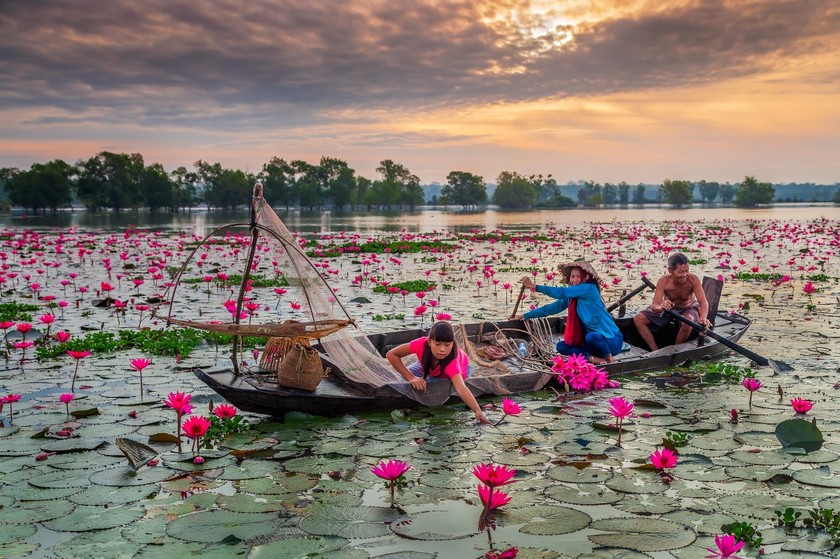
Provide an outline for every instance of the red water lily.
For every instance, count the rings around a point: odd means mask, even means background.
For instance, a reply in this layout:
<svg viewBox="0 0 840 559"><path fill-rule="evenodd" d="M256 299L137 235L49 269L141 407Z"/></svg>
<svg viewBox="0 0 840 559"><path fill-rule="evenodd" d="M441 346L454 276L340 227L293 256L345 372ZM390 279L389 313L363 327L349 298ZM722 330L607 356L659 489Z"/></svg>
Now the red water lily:
<svg viewBox="0 0 840 559"><path fill-rule="evenodd" d="M403 476L412 466L400 460L383 460L375 467L370 470L377 476L389 482L390 498L390 506L394 507L394 491L397 480Z"/></svg>
<svg viewBox="0 0 840 559"><path fill-rule="evenodd" d="M809 400L800 398L794 398L791 400L791 404L794 410L797 414L804 414L808 412L813 407L813 403Z"/></svg>
<svg viewBox="0 0 840 559"><path fill-rule="evenodd" d="M609 409L609 413L616 418L616 425L618 429L618 436L617 445L621 447L622 425L624 419L630 416L634 408L634 404L619 396L609 400L610 407Z"/></svg>
<svg viewBox="0 0 840 559"><path fill-rule="evenodd" d="M130 364L131 368L139 373L140 381L140 388L141 402L143 397L144 392L143 387L143 378L142 374L143 370L151 364L151 360L146 358L135 358L130 360Z"/></svg>
<svg viewBox="0 0 840 559"><path fill-rule="evenodd" d="M516 474L516 470L510 469L503 465L482 464L474 466L473 474L483 483L491 487L496 487L508 484L514 482L513 478Z"/></svg>
<svg viewBox="0 0 840 559"><path fill-rule="evenodd" d="M749 407L751 407L752 398L754 392L761 388L763 385L758 379L751 377L747 377L743 380L742 384L749 392Z"/></svg>
<svg viewBox="0 0 840 559"><path fill-rule="evenodd" d="M677 463L677 456L674 452L667 448L661 448L653 452L650 456L651 464L658 470L662 470L675 467Z"/></svg>
<svg viewBox="0 0 840 559"><path fill-rule="evenodd" d="M73 375L71 383L71 392L73 391L78 370L79 366L80 360L90 355L92 353L87 350L67 350L67 354L74 358L75 362L75 366Z"/></svg>
<svg viewBox="0 0 840 559"><path fill-rule="evenodd" d="M237 411L233 405L227 404L221 404L214 407L212 411L214 415L221 419L228 419L232 418L236 415Z"/></svg>
<svg viewBox="0 0 840 559"><path fill-rule="evenodd" d="M715 544L718 549L706 548L712 554L705 557L712 559L741 559L734 554L736 553L744 546L745 542L737 540L734 535L727 534L715 535Z"/></svg>
<svg viewBox="0 0 840 559"><path fill-rule="evenodd" d="M182 452L181 425L182 417L192 412L191 395L180 392L171 392L163 402L166 406L175 410L177 417L177 436L178 452Z"/></svg>

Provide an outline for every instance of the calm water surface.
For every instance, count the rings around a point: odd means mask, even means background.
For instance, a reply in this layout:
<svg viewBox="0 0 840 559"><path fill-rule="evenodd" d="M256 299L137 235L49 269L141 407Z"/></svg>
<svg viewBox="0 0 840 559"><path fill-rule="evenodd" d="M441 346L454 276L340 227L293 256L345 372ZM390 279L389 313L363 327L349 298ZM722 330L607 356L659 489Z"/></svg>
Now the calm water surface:
<svg viewBox="0 0 840 559"><path fill-rule="evenodd" d="M696 207L681 209L654 206L600 209L545 210L521 212L510 212L495 210L470 213L431 208L405 213L325 212L277 211L280 217L289 229L305 232L331 231L390 231L403 229L413 232L431 232L437 230L463 231L472 228L489 230L510 228L576 225L594 222L645 222L679 220L691 221L708 220L775 220L790 221L840 217L840 207L832 204L800 205L789 204L753 209ZM140 212L106 213L95 214L84 211L64 212L53 215L25 217L0 216L0 227L44 229L49 228L69 228L118 230L128 226L183 230L204 234L219 226L248 220L248 212L208 212L204 210L196 210L190 213L177 214Z"/></svg>

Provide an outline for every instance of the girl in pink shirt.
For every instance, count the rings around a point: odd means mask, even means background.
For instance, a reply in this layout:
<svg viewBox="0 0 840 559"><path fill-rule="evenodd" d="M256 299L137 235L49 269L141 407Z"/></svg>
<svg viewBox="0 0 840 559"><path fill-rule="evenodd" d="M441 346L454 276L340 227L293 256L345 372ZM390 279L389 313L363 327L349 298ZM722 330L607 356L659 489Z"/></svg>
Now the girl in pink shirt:
<svg viewBox="0 0 840 559"><path fill-rule="evenodd" d="M459 396L474 413L477 421L488 424L492 423L484 415L474 396L467 387L464 380L468 376L469 358L457 345L454 340L454 331L448 322L440 321L432 325L428 337L418 338L389 350L385 356L395 370L403 376L416 391L421 392L426 390L426 376L449 378ZM418 357L418 361L409 368L404 364L402 359L412 354Z"/></svg>

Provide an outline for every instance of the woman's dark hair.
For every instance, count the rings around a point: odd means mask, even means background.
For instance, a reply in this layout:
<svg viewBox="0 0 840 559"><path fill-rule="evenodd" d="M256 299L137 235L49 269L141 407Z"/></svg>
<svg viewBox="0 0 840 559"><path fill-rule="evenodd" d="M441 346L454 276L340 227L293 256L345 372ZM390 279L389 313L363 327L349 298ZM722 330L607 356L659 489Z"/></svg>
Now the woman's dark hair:
<svg viewBox="0 0 840 559"><path fill-rule="evenodd" d="M449 322L439 321L431 326L427 339L445 343L453 342L451 353L439 362L439 369L442 374L445 369L455 358L458 354L458 350L457 343L454 343L454 330ZM426 343L420 360L423 371L423 378L427 377L431 369L432 360L434 359L430 346Z"/></svg>

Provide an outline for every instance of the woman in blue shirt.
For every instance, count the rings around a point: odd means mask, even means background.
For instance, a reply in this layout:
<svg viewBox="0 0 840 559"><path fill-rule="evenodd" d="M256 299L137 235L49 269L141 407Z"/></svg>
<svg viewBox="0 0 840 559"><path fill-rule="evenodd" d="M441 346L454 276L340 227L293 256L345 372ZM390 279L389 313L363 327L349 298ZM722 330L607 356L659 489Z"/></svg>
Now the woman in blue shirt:
<svg viewBox="0 0 840 559"><path fill-rule="evenodd" d="M600 281L595 271L587 261L576 261L572 263L561 265L560 270L569 286L561 287L537 285L527 276L522 279L521 284L525 287L552 297L555 301L528 312L518 318L528 319L549 316L568 309L564 338L557 343L557 352L564 355L582 355L595 364L614 362L614 356L620 352L623 342L623 338L611 315L607 311L600 294Z"/></svg>

